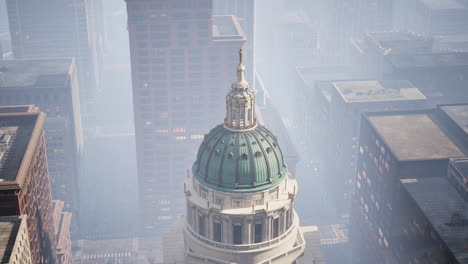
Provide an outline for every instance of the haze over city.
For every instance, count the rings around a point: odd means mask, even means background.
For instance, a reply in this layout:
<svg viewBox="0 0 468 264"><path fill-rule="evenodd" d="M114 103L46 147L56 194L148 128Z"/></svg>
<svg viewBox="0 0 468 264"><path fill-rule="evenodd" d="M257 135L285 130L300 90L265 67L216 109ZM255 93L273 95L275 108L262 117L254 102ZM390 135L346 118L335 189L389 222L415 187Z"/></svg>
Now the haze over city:
<svg viewBox="0 0 468 264"><path fill-rule="evenodd" d="M468 0L38 0L0 0L0 258L3 263L60 264L140 263L145 264L202 263L277 264L324 263L468 263Z"/></svg>

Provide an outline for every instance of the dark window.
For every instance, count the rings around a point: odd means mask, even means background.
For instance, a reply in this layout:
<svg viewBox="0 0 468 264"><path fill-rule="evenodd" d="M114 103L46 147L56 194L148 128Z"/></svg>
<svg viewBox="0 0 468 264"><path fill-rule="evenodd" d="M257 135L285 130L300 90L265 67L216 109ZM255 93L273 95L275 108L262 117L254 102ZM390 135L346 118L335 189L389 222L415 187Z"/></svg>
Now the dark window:
<svg viewBox="0 0 468 264"><path fill-rule="evenodd" d="M205 236L205 217L201 215L198 216L199 228L199 233L201 236Z"/></svg>
<svg viewBox="0 0 468 264"><path fill-rule="evenodd" d="M221 223L214 222L213 224L214 240L218 242L221 242L222 232L222 227Z"/></svg>
<svg viewBox="0 0 468 264"><path fill-rule="evenodd" d="M279 233L279 218L277 218L273 220L273 238L274 238L278 237Z"/></svg>
<svg viewBox="0 0 468 264"><path fill-rule="evenodd" d="M260 223L256 224L255 223L254 230L254 243L258 243L262 242L262 224Z"/></svg>
<svg viewBox="0 0 468 264"><path fill-rule="evenodd" d="M233 228L233 243L236 244L242 244L242 225L234 225Z"/></svg>
<svg viewBox="0 0 468 264"><path fill-rule="evenodd" d="M290 219L291 221L290 217L291 209L288 209L286 213L286 229L288 229L290 225Z"/></svg>

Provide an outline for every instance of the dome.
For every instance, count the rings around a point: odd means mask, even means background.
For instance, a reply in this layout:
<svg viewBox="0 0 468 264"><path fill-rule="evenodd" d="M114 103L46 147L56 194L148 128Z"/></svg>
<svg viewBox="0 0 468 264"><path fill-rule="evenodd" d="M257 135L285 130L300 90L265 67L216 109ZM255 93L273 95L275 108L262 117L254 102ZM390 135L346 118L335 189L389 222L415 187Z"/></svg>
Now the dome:
<svg viewBox="0 0 468 264"><path fill-rule="evenodd" d="M287 168L284 162L282 154L276 138L271 132L264 127L259 125L252 129L248 130L239 131L228 129L223 125L219 125L210 131L205 137L200 147L197 155L197 159L193 166L192 170L195 177L203 184L211 188L227 192L254 192L264 190L273 187L281 181L287 174Z"/></svg>

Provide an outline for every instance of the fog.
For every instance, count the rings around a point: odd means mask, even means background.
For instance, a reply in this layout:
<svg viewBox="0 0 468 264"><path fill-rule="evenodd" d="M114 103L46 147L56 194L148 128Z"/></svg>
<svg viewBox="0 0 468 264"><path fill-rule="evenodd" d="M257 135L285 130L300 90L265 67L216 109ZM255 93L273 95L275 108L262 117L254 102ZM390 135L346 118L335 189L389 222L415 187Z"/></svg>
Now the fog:
<svg viewBox="0 0 468 264"><path fill-rule="evenodd" d="M247 41L243 44L247 78L256 94L257 114L277 138L292 177L297 181L297 197L292 198L302 226L318 226L320 238L315 241L322 255L313 259L319 263L407 263L409 259L421 259L432 254L421 242L412 242L405 236L415 227L392 229L395 223L387 224L368 216L371 199L379 220L380 207L393 208L384 196L389 192L403 192L399 179L407 177L399 174L391 184L368 177L369 192L362 191L360 180L368 165L363 153L367 153L365 122L371 122L366 112L409 111L431 109L430 117L462 154L440 157L441 165L430 163L439 151L421 156L420 160L428 160L427 165L411 164L414 179L434 171L433 177L446 178L450 158L466 157L468 149L466 135L449 125L439 104L468 104L468 2L463 0L444 1L414 0L286 0L218 0L214 0L213 15L236 15ZM21 54L13 45L17 39L8 24L8 15L18 8L27 9L27 0L0 0L0 52L4 60L77 56L78 85L84 138L83 151L79 156L80 172L78 182L79 207L73 209L76 228L72 233L74 263L177 263L166 238L186 216L184 178L191 176L198 148L212 127L223 122L224 99L236 77L238 46L234 39L230 53L225 46L205 49L196 55L214 61L221 54L229 59L217 61L218 75L208 77L218 83L199 82L209 87L210 98L219 98L221 106L208 106L208 98L203 104L203 119L198 126L196 99L200 91L193 82L185 86L184 95L178 94L175 87L170 87L168 102L175 102L185 96L193 99L181 99L169 115L156 108L144 109L142 95L148 87L139 61L166 53L165 47L150 48L149 55L136 54L138 34L130 24L139 19L128 17L126 1L120 0L86 0L74 10L88 9L87 27L94 27L86 40L81 36L77 42L88 42L93 69L86 68L84 47L75 53L60 50L50 56ZM375 240L362 238L356 223L365 218L370 219ZM172 114L186 117L187 123L172 125L168 130L154 128L159 120L175 120ZM389 241L393 252L359 257L376 241L386 250ZM376 174L386 166L390 167L403 161L395 159L385 165L387 155L375 156ZM404 255L397 248L418 247L426 253ZM55 21L65 21L64 17L52 14L51 20L44 22L43 27L53 28ZM103 253L127 255L91 260L91 256ZM151 128L154 137L150 148L145 133ZM31 31L21 49L27 50L28 41L37 38ZM420 148L410 146L406 153L425 153ZM152 78L156 79L156 67L169 67L169 59L164 65L154 66ZM179 48L172 39L168 46L189 52L189 48ZM82 92L83 87L90 87L95 82L94 92ZM167 78L167 83L177 83L174 73ZM466 121L466 110L460 110L459 119ZM47 0L43 5L57 6L59 2ZM249 7L254 7L255 20L250 18ZM43 20L47 17L37 8L37 16ZM398 153L389 142L388 153ZM189 55L185 55L185 69L189 68ZM164 91L158 91L156 97L166 98ZM171 166L161 165L157 157ZM82 70L96 72L94 77ZM78 18L72 25L81 25ZM149 197L154 201L141 202ZM63 41L65 50L69 42ZM156 212L144 212L149 208Z"/></svg>

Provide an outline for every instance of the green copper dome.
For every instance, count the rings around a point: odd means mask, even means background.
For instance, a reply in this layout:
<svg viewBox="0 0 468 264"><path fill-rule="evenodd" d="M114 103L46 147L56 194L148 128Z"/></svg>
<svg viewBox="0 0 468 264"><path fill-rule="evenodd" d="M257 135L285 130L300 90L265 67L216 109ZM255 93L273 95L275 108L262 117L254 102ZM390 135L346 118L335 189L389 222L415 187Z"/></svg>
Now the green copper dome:
<svg viewBox="0 0 468 264"><path fill-rule="evenodd" d="M254 192L264 190L273 187L286 177L287 173L287 168L284 163L283 156L275 136L263 126L257 125L254 129L239 131L228 129L223 125L219 125L210 131L205 137L198 151L197 159L192 168L193 173L199 182L211 188L227 192Z"/></svg>

